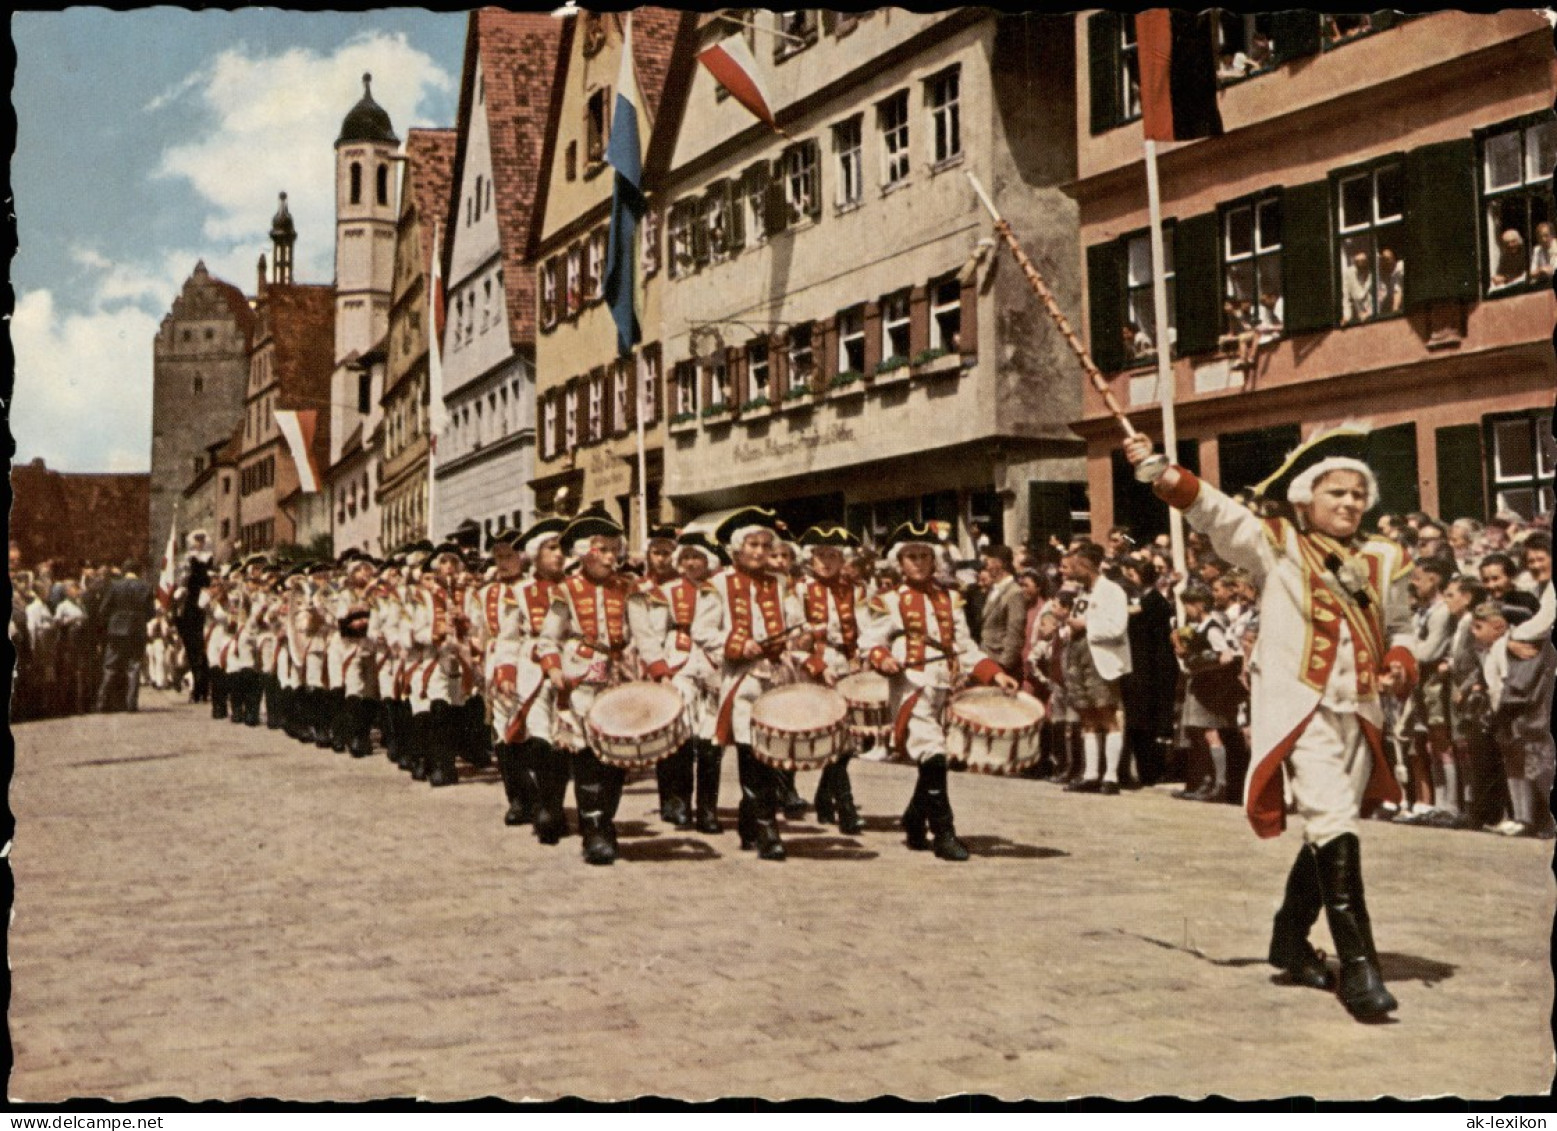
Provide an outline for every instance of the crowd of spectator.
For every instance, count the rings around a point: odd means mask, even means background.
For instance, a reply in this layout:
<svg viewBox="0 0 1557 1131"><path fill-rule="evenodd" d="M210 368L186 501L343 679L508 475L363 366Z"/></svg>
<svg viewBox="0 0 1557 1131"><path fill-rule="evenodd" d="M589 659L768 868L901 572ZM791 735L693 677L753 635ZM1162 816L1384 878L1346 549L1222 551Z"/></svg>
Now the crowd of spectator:
<svg viewBox="0 0 1557 1131"><path fill-rule="evenodd" d="M1114 528L1103 545L1081 539L1066 546L986 547L976 562L949 563L949 579L965 591L970 625L987 650L1048 705L1043 758L1029 773L1078 791L1108 793L1182 780L1173 795L1184 800L1241 804L1250 755L1248 717L1250 667L1258 634L1259 593L1251 575L1219 559L1203 536L1190 531L1186 541L1187 578L1175 574L1167 535L1138 546L1126 528ZM1405 801L1376 815L1395 822L1550 839L1557 833L1548 802L1556 761L1550 723L1557 655L1549 641L1555 612L1549 515L1529 522L1505 513L1485 523L1463 518L1448 525L1417 513L1379 518L1379 532L1410 552L1420 684L1406 700L1386 699L1387 746ZM1108 584L1121 591L1129 613L1123 639L1129 670L1120 680L1117 722L1104 723L1094 687L1101 662L1097 627ZM1013 603L1000 599L1000 625L984 613L1010 580L1023 628L1018 649L1007 646L1002 626Z"/></svg>
<svg viewBox="0 0 1557 1131"><path fill-rule="evenodd" d="M136 710L142 683L168 690L182 685L185 668L182 646L167 613L158 607L151 585L141 577L138 563L126 562L118 566L88 565L78 571L67 571L51 559L26 568L13 542L9 560L12 595L9 637L17 656L11 703L11 720L22 721L84 713Z"/></svg>

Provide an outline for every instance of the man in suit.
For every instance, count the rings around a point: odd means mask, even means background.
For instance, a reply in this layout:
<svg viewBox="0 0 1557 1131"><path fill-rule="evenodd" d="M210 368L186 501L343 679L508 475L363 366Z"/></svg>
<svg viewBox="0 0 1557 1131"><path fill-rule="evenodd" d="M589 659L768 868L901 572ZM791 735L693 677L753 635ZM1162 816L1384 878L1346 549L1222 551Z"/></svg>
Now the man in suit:
<svg viewBox="0 0 1557 1131"><path fill-rule="evenodd" d="M979 643L983 651L997 662L1003 671L1017 679L1022 678L1022 663L1028 601L1014 578L1014 554L1007 545L993 545L982 551L983 566L990 583L981 611Z"/></svg>
<svg viewBox="0 0 1557 1131"><path fill-rule="evenodd" d="M155 611L153 591L149 584L137 576L138 564L131 560L124 563L121 575L108 584L99 613L104 635L103 676L99 689L96 708L100 713L115 709L120 700L116 692L118 683L124 682L123 709L134 712L138 709L138 688L140 671L147 642L147 626Z"/></svg>

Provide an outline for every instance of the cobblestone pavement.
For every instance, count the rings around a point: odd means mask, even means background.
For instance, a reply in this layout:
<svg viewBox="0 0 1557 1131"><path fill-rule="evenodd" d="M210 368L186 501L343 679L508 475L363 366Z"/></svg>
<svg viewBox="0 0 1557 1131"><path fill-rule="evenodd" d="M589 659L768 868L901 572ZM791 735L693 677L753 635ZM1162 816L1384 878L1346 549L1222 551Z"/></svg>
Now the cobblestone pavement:
<svg viewBox="0 0 1557 1131"><path fill-rule="evenodd" d="M630 783L619 822L624 860L609 869L583 866L575 837L550 850L503 824L496 773L463 768L460 786L436 790L412 782L380 756L364 762L209 718L170 695L147 694L141 714L44 721L16 727L12 1037L12 1100L53 1101L73 1096L327 1099L508 1097L936 1097L965 1091L1009 1099L1084 1096L1496 1096L1545 1092L1553 1078L1548 947L1554 897L1550 844L1370 823L1363 836L1370 900L1386 977L1400 1004L1397 1024L1360 1026L1326 993L1277 985L1261 959L1297 835L1257 841L1233 807L1175 802L1164 788L1116 797L1068 794L1045 782L953 775L951 794L974 860L957 866L905 849L894 821L913 785L908 767L856 763L854 779L870 828L855 839L802 820L786 827L791 859L772 865L739 851L733 828L718 838L679 833L656 820L652 779ZM723 786L730 817L736 792L732 757Z"/></svg>

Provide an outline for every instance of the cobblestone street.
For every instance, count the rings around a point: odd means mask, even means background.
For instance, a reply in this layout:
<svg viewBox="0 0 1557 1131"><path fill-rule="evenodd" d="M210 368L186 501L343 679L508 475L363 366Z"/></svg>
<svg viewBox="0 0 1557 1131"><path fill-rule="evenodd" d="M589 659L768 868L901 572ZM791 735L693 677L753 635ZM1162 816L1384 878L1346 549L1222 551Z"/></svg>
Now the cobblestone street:
<svg viewBox="0 0 1557 1131"><path fill-rule="evenodd" d="M619 820L624 860L605 870L583 866L575 837L546 850L525 830L505 828L497 773L463 768L460 786L433 791L388 764L302 747L277 732L219 724L169 695L146 694L141 714L54 720L16 727L12 1036L11 1100L56 1101L75 1096L359 1100L392 1096L540 1098L941 1096L966 1091L1008 1099L1083 1096L1489 1097L1547 1091L1553 1076L1548 940L1553 908L1550 843L1371 823L1363 832L1368 891L1386 978L1401 1004L1396 1024L1357 1025L1331 995L1276 984L1263 961L1271 917L1298 838L1257 841L1235 808L1176 802L1164 787L1118 797L1066 794L1050 783L953 775L950 793L974 860L956 866L904 848L895 820L913 785L907 767L856 763L854 780L870 828L854 839L804 820L785 827L791 859L770 865L737 850L733 757L725 765L726 834L681 834L657 821L652 778L630 783Z"/></svg>

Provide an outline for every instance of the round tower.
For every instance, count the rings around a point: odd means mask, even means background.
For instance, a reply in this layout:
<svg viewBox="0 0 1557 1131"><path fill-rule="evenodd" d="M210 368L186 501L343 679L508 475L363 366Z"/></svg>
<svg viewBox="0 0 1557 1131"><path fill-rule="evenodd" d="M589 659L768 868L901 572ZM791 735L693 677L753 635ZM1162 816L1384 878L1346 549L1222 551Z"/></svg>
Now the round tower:
<svg viewBox="0 0 1557 1131"><path fill-rule="evenodd" d="M363 74L364 95L345 117L335 145L337 182L335 281L337 306L335 360L366 352L386 333L392 288L398 185L394 159L400 144L386 111L371 96L371 74Z"/></svg>

